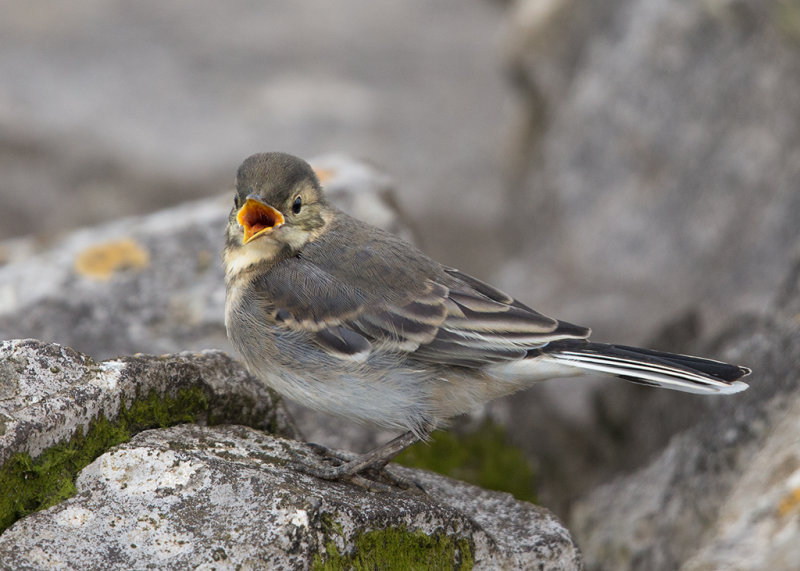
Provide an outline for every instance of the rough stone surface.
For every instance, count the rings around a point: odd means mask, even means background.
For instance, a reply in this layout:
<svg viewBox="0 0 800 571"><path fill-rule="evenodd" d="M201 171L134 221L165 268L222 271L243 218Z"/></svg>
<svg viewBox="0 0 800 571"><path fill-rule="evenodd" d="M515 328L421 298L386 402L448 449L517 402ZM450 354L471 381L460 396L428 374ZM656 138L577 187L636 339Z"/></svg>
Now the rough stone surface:
<svg viewBox="0 0 800 571"><path fill-rule="evenodd" d="M225 354L217 351L158 356L141 355L98 362L67 347L28 340L0 341L0 467L15 453L26 453L35 458L49 448L88 430L90 424L101 417L113 422L121 413L123 405L128 408L153 394L158 399L177 396L182 390L197 389L206 397L207 405L198 413L197 422L213 419L217 423L245 423L289 436L297 434L277 395L249 376L242 366Z"/></svg>
<svg viewBox="0 0 800 571"><path fill-rule="evenodd" d="M699 551L681 566L685 571L710 571L720 569L799 569L800 565L800 400L796 394L787 407L777 407L774 421L770 425L770 434L750 457L730 490Z"/></svg>
<svg viewBox="0 0 800 571"><path fill-rule="evenodd" d="M502 493L490 492L423 472L407 470L403 474L420 482L430 494L417 496L403 490L379 495L349 484L324 482L295 472L285 465L297 456L315 454L306 445L272 436L263 430L292 437L298 434L278 399L225 354L214 351L157 356L136 355L99 363L64 346L31 340L0 341L0 484L7 493L0 501L0 523L5 527L35 507L54 507L25 516L0 536L0 558L3 568L38 569L77 566L100 569L212 567L222 568L259 567L307 568L314 562L360 556L364 561L397 562L400 551L412 553L418 564L444 557L446 563L511 568L575 569L581 567L581 555L567 532L550 512ZM250 425L263 431L241 426L207 427L196 424L135 432L182 422ZM83 465L75 462L91 446L100 447ZM76 472L100 454L99 458L79 473L75 488L70 483ZM107 447L133 439L107 452ZM188 404L178 405L183 394Z"/></svg>
<svg viewBox="0 0 800 571"><path fill-rule="evenodd" d="M525 103L546 106L546 125L539 133L539 150L529 157L530 180L509 204L508 214L528 219L516 265L529 268L552 267L550 278L533 283L542 299L548 298L547 290L557 290L583 320L619 335L652 335L654 325L670 320L690 303L700 305L704 322L711 330L724 325L731 306L747 311L763 312L798 250L800 203L796 182L800 173L800 62L796 56L798 31L789 15L797 6L780 0L684 2L677 0L627 0L614 3L611 13L595 20L591 32L573 40L579 55L560 67L567 80L549 79L536 64L518 66L545 97L532 97ZM556 6L561 28L572 30L605 6L585 10L581 3L564 0L543 3ZM532 42L551 27L516 24L523 34L534 34L527 43L519 39L516 57L547 58L547 47ZM582 307L573 291L589 287L596 291L607 283L608 297L598 304L598 292ZM550 201L552 210L536 211L541 196ZM517 279L531 276L520 269Z"/></svg>
<svg viewBox="0 0 800 571"><path fill-rule="evenodd" d="M800 247L800 193L796 192L800 161L800 61L797 57L797 3L776 0L734 1L624 0L590 4L568 0L520 0L509 13L508 67L512 70L519 102L515 127L525 130L512 144L511 163L527 172L527 183L519 172L510 172L506 206L507 251L516 254L494 274L498 283L538 309L592 327L596 339L739 361L757 370L759 356L733 351L723 343L727 334L765 316ZM609 380L590 383L575 381L546 383L497 405L497 414L520 432L517 440L538 462L542 475L541 501L566 518L571 501L623 470L630 471L647 463L676 433L712 414L721 401L641 389Z"/></svg>
<svg viewBox="0 0 800 571"><path fill-rule="evenodd" d="M792 569L798 562L798 457L800 430L796 414L800 404L800 379L797 368L800 357L800 261L780 289L782 293L766 317L741 323L724 341L739 354L747 355L755 371L749 390L738 399L724 399L700 423L674 439L656 459L640 471L598 488L575 505L569 524L584 551L589 569L707 569Z"/></svg>
<svg viewBox="0 0 800 571"><path fill-rule="evenodd" d="M425 487L429 495L413 495L403 491L375 494L346 483L326 482L294 472L283 465L297 454L314 454L303 445L240 426L214 427L183 425L167 429L147 431L98 458L77 478L78 495L52 508L25 518L0 536L0 560L10 568L44 569L75 566L98 569L167 568L310 568L315 561L339 560L343 557L361 557L368 567L391 565L400 558L425 566L426 562L456 567L473 562L476 568L550 569L581 569L581 555L565 529L549 512L503 494L490 492L428 473L403 470ZM380 540L369 544L370 534L376 535Z"/></svg>

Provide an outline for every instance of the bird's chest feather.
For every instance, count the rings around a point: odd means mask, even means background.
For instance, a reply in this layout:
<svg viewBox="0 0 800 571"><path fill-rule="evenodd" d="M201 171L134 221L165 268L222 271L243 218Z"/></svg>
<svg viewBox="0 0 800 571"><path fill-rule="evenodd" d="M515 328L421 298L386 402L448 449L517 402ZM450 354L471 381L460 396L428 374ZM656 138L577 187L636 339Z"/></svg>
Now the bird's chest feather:
<svg viewBox="0 0 800 571"><path fill-rule="evenodd" d="M430 373L423 364L410 368L396 355L379 351L362 363L339 359L319 348L306 331L293 331L277 323L263 307L264 300L239 289L228 294L226 309L226 324L230 340L252 374L270 387L291 400L314 409L389 428L409 429L423 422L432 422L429 406Z"/></svg>

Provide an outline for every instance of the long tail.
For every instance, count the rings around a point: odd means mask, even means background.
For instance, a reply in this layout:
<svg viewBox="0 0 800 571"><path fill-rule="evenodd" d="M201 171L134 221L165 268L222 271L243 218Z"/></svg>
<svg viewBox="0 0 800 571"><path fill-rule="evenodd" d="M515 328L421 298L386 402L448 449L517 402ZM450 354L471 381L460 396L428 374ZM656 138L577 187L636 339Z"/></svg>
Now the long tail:
<svg viewBox="0 0 800 571"><path fill-rule="evenodd" d="M550 343L542 349L542 358L563 365L610 374L635 383L699 394L730 394L745 390L749 385L738 380L752 372L748 368L703 358L656 351L628 346L593 343L580 340L565 340Z"/></svg>

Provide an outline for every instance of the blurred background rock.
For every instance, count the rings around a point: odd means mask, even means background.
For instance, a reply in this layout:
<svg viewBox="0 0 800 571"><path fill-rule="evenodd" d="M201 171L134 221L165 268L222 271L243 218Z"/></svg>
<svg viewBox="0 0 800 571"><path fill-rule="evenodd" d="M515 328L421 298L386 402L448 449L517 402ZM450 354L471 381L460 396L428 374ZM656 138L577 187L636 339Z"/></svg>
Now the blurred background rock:
<svg viewBox="0 0 800 571"><path fill-rule="evenodd" d="M335 152L367 157L403 183L403 204L413 206L420 221L450 227L468 217L483 236L503 206L497 197L498 159L510 99L501 77L499 42L505 12L487 2L415 2L382 6L363 0L347 0L334 4L295 2L137 2L79 0L73 3L3 1L0 40L0 238L35 232L45 234L122 215L146 212L191 198L210 195L231 185L236 168L245 157L257 151L282 150L306 157ZM473 231L461 239L480 241Z"/></svg>
<svg viewBox="0 0 800 571"><path fill-rule="evenodd" d="M285 150L308 158L331 152L364 158L393 181L394 199L424 250L439 260L490 281L547 314L594 327L594 338L748 362L735 343L764 315L788 304L773 304L791 280L800 245L800 0L618 0L590 3L565 0L407 2L396 6L353 0L335 3L81 2L62 4L0 1L0 237L35 234L37 246L58 244L61 231L219 193L231 186L235 169L245 156L261 150ZM510 438L527 452L538 473L540 501L564 516L577 497L617 474L643 466L676 432L717 411L719 400L644 389L609 379L548 382L490 407L485 413L510 425ZM221 317L194 337L188 325L176 336L163 328L157 340L178 339L184 349L202 348L218 336ZM100 334L102 349L76 339L62 340L101 359L105 350L144 351L142 346L119 347ZM306 430L321 440L333 430L327 427ZM7 258L30 251L6 245ZM15 333L5 320L3 335Z"/></svg>

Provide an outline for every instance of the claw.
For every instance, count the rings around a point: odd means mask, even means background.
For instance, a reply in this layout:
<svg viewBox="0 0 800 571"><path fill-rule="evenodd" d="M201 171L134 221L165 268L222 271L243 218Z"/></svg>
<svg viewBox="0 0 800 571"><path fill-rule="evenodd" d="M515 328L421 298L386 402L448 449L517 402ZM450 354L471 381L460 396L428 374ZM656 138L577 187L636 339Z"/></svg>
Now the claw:
<svg viewBox="0 0 800 571"><path fill-rule="evenodd" d="M322 479L348 481L372 492L389 492L393 487L418 493L425 493L424 488L417 482L392 472L387 465L393 457L417 439L412 433L407 433L368 453L360 456L344 452L334 451L315 443L308 444L316 457L310 457L292 452L293 461L288 464L293 470Z"/></svg>

